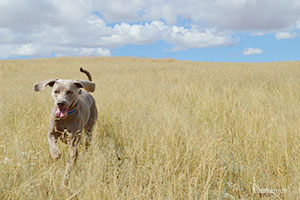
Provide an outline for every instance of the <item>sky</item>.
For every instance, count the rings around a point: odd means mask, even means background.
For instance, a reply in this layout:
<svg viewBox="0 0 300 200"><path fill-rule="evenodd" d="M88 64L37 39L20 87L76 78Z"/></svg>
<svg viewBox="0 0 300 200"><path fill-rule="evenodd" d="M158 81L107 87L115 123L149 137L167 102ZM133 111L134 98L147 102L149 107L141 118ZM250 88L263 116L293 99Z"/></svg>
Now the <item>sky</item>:
<svg viewBox="0 0 300 200"><path fill-rule="evenodd" d="M181 60L224 62L267 62L300 60L300 0L150 0L37 0L0 0L0 59L23 59L68 56L125 56L155 58L173 58Z"/></svg>

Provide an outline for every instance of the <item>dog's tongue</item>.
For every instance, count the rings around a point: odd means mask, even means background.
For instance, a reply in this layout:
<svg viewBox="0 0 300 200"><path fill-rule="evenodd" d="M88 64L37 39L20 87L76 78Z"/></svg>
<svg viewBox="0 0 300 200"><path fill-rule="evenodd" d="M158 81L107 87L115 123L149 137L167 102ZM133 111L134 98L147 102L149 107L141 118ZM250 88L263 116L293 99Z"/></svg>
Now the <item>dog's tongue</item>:
<svg viewBox="0 0 300 200"><path fill-rule="evenodd" d="M65 118L67 115L67 109L61 109L57 108L56 113L56 117L59 118Z"/></svg>

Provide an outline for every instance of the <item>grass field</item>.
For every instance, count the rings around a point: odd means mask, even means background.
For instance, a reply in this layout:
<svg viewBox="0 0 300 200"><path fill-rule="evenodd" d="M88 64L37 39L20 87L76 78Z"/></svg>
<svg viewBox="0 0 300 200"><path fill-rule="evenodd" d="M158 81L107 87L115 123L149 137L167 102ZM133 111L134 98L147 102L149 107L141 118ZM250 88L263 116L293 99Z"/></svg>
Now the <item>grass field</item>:
<svg viewBox="0 0 300 200"><path fill-rule="evenodd" d="M73 198L82 199L170 199L300 199L300 62L263 63L259 64L241 63L208 63L184 61L104 57L106 58L66 58L0 61L0 96L0 199L69 199ZM85 75L78 71L81 66L91 72L97 90L93 94L96 100L99 116L94 133L92 145L87 152L81 147L76 166L73 171L69 189L61 185L68 151L66 144L59 143L64 156L58 161L52 161L48 150L47 135L49 117L53 102L50 97L51 87L39 93L33 92L33 84L44 79L54 78L87 79Z"/></svg>

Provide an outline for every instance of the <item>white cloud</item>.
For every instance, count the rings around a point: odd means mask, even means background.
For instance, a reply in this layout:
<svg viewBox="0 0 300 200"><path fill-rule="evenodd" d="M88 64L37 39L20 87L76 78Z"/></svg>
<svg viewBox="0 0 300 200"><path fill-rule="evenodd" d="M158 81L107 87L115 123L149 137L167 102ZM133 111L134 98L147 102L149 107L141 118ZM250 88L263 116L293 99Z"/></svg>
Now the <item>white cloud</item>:
<svg viewBox="0 0 300 200"><path fill-rule="evenodd" d="M296 37L296 32L277 32L275 35L275 37L277 40L284 39L292 39Z"/></svg>
<svg viewBox="0 0 300 200"><path fill-rule="evenodd" d="M299 0L292 0L276 1L276 2L269 0L217 0L213 1L209 0L172 0L171 2L166 0L154 0L150 1L142 0L131 0L127 1L119 0L114 0L113 3L104 3L107 1L101 0L97 2L95 6L99 12L103 14L104 19L109 22L120 22L121 19L124 22L150 21L163 19L167 24L172 25L176 24L178 18L191 18L194 24L201 25L205 24L211 27L217 27L226 30L261 31L268 31L276 29L280 29L289 27L295 23L300 17L300 5Z"/></svg>
<svg viewBox="0 0 300 200"><path fill-rule="evenodd" d="M53 47L52 51L57 52L56 55L59 56L110 56L110 51L109 49L95 48L67 48L69 47L63 48Z"/></svg>
<svg viewBox="0 0 300 200"><path fill-rule="evenodd" d="M259 32L252 32L251 31L250 36L262 36L266 34L262 31L257 31Z"/></svg>
<svg viewBox="0 0 300 200"><path fill-rule="evenodd" d="M217 0L208 8L212 12L204 16L207 21L221 28L225 29L241 31L271 31L289 27L294 24L300 15L300 6L298 0L270 1L272 0Z"/></svg>
<svg viewBox="0 0 300 200"><path fill-rule="evenodd" d="M244 48L243 55L247 56L250 55L254 55L263 54L263 50L262 50L258 48L250 48L252 47L245 49Z"/></svg>
<svg viewBox="0 0 300 200"><path fill-rule="evenodd" d="M13 51L13 52L15 55L24 56L31 56L35 54L35 49L32 44L25 44L23 45L19 45L21 46Z"/></svg>
<svg viewBox="0 0 300 200"><path fill-rule="evenodd" d="M219 46L224 46L233 45L233 41L231 37L231 36L225 34L214 30L207 29L204 31L199 30L196 26L190 29L186 29L182 27L173 26L171 30L173 31L164 39L167 41L172 44L175 44L175 47L171 50L175 51L180 50L184 50L190 48L212 47Z"/></svg>
<svg viewBox="0 0 300 200"><path fill-rule="evenodd" d="M66 46L45 45L41 44L6 44L1 46L0 51L1 58L17 57L26 56L40 57L44 57L52 55L59 56L110 56L110 53L111 54L109 49L99 48L87 48L75 47L77 48Z"/></svg>
<svg viewBox="0 0 300 200"><path fill-rule="evenodd" d="M164 40L174 45L173 51L195 48L217 46L232 45L233 41L230 35L211 29L207 29L203 30L195 26L189 29L181 26L171 26L159 21L152 21L151 23L139 24L133 24L123 23L112 26L107 25L103 20L96 15L86 17L85 22L81 22L81 27L74 27L70 29L67 27L56 27L46 26L42 28L33 29L29 31L25 35L17 30L13 30L6 28L0 30L0 38L8 38L10 46L6 44L5 51L3 46L1 47L4 52L1 56L3 58L18 56L47 56L51 55L66 56L77 56L94 56L106 56L110 55L110 49L120 47L129 44L150 44L160 40Z"/></svg>
<svg viewBox="0 0 300 200"><path fill-rule="evenodd" d="M295 27L296 25L296 29L300 30L300 18L296 23Z"/></svg>

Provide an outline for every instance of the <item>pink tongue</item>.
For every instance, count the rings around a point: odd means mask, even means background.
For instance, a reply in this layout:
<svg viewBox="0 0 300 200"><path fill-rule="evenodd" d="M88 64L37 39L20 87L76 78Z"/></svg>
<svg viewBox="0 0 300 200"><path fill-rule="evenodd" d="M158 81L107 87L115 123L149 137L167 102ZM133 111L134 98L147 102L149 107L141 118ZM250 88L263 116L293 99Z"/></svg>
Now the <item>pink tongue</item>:
<svg viewBox="0 0 300 200"><path fill-rule="evenodd" d="M61 118L65 118L67 115L67 109L61 109L57 108L56 113L56 117Z"/></svg>

